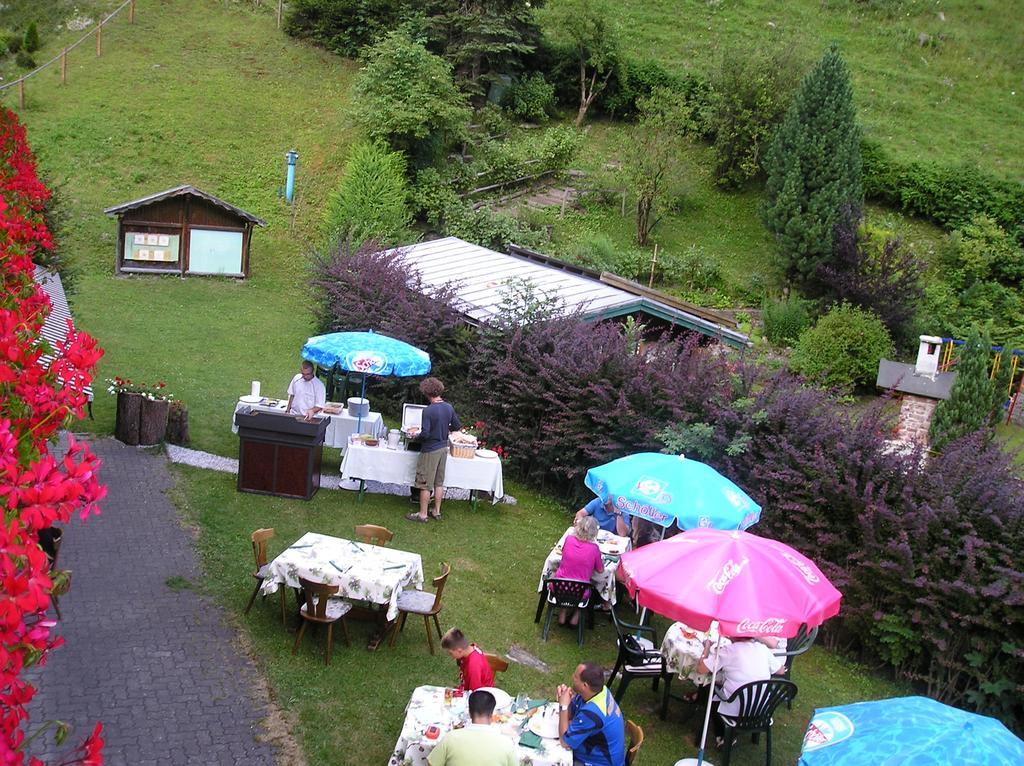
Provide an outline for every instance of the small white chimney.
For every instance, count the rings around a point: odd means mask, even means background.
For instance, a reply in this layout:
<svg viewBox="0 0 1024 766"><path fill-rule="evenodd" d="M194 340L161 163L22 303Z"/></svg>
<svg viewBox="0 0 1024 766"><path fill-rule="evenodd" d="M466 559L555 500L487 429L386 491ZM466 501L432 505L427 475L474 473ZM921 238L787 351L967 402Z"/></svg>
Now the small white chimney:
<svg viewBox="0 0 1024 766"><path fill-rule="evenodd" d="M934 380L938 372L939 359L942 346L942 338L934 336L921 335L919 350L915 367L915 374L928 377Z"/></svg>

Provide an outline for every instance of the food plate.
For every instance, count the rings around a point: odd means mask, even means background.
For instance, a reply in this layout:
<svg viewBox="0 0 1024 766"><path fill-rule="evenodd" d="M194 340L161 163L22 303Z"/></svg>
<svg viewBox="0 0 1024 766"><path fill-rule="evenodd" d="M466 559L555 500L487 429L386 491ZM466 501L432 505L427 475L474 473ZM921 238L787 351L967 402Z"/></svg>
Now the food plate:
<svg viewBox="0 0 1024 766"><path fill-rule="evenodd" d="M476 449L475 454L476 456L482 458L498 458L498 453L493 450L480 448L482 449Z"/></svg>
<svg viewBox="0 0 1024 766"><path fill-rule="evenodd" d="M528 726L529 730L543 738L550 739L557 739L559 720L557 703L553 703L545 706L530 718Z"/></svg>
<svg viewBox="0 0 1024 766"><path fill-rule="evenodd" d="M239 401L243 403L250 404L259 404L264 399L260 396L248 395L244 395L239 397Z"/></svg>
<svg viewBox="0 0 1024 766"><path fill-rule="evenodd" d="M477 690L484 691L491 693L495 699L495 711L504 711L510 708L512 702L512 698L507 692L495 687L483 687Z"/></svg>

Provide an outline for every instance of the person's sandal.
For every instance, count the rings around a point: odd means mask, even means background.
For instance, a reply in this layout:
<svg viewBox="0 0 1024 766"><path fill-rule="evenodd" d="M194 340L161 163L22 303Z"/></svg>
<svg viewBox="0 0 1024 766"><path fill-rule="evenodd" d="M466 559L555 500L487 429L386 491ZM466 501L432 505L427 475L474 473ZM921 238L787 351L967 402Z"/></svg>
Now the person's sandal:
<svg viewBox="0 0 1024 766"><path fill-rule="evenodd" d="M422 517L415 513L411 513L404 516L407 521L422 523L427 523L429 518Z"/></svg>
<svg viewBox="0 0 1024 766"><path fill-rule="evenodd" d="M441 521L443 517L440 513L428 513L429 520L430 519L436 521Z"/></svg>

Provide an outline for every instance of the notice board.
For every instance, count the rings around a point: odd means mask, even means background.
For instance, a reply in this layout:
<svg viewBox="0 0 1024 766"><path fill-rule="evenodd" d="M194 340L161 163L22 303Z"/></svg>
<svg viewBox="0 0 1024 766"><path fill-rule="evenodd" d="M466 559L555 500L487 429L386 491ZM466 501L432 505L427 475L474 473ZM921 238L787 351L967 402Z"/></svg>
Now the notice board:
<svg viewBox="0 0 1024 766"><path fill-rule="evenodd" d="M227 231L194 228L190 229L188 273L243 275L242 260L243 233L239 231Z"/></svg>
<svg viewBox="0 0 1024 766"><path fill-rule="evenodd" d="M170 263L178 263L180 239L179 235L133 232L125 231L124 256L125 261L136 261Z"/></svg>

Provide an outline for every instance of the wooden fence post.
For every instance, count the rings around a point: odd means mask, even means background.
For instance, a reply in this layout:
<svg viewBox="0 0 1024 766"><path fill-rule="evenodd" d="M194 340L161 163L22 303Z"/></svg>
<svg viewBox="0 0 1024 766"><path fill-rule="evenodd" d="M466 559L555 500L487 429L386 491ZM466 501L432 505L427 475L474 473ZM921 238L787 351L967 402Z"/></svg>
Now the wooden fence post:
<svg viewBox="0 0 1024 766"><path fill-rule="evenodd" d="M130 0L129 9L129 14L128 18L129 24L134 24L135 16L135 0Z"/></svg>
<svg viewBox="0 0 1024 766"><path fill-rule="evenodd" d="M626 212L626 192L624 189L622 193L621 204L621 216L625 218Z"/></svg>
<svg viewBox="0 0 1024 766"><path fill-rule="evenodd" d="M653 255L651 263L651 270L650 274L648 287L651 288L653 287L653 283L655 272L656 262L657 264L658 244L655 242Z"/></svg>
<svg viewBox="0 0 1024 766"><path fill-rule="evenodd" d="M24 110L25 106L25 93L24 78L20 78L18 82L19 86L19 108Z"/></svg>
<svg viewBox="0 0 1024 766"><path fill-rule="evenodd" d="M278 0L276 17L277 23L277 28L280 29L282 24L283 4L283 0Z"/></svg>
<svg viewBox="0 0 1024 766"><path fill-rule="evenodd" d="M96 56L99 57L101 56L102 42L102 22L97 24L96 37Z"/></svg>
<svg viewBox="0 0 1024 766"><path fill-rule="evenodd" d="M67 55L67 48L62 48L60 69L61 83L62 85L66 84Z"/></svg>

